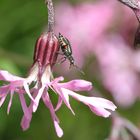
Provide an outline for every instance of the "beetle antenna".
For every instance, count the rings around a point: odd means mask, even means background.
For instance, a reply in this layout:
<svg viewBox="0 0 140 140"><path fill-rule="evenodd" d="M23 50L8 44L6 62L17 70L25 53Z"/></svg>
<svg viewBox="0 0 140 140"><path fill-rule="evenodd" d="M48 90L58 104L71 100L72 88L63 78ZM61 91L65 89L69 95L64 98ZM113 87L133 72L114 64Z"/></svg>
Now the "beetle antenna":
<svg viewBox="0 0 140 140"><path fill-rule="evenodd" d="M70 68L73 67L75 67L81 74L85 75L85 74L77 65L73 64L72 65L71 63Z"/></svg>

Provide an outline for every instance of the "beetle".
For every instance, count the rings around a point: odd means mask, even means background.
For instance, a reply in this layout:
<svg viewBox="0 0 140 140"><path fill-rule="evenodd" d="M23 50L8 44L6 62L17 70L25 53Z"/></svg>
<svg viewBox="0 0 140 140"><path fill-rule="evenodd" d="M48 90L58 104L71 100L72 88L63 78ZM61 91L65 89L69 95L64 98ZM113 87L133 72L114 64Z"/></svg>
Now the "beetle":
<svg viewBox="0 0 140 140"><path fill-rule="evenodd" d="M76 64L75 66L75 61L72 55L72 48L70 43L69 40L60 33L59 34L58 39L61 51L62 51L62 54L60 52L59 54L64 55L63 60L61 62L62 64L65 60L66 62L66 59L68 59L70 63L70 67L73 66L77 68L83 75L84 73Z"/></svg>
<svg viewBox="0 0 140 140"><path fill-rule="evenodd" d="M71 65L69 66L74 65L74 59L72 55L72 48L70 43L69 40L60 33L59 32L59 37L58 37L60 48L63 53L62 55L64 55L64 59L61 63L65 61L67 58L69 60L70 64Z"/></svg>

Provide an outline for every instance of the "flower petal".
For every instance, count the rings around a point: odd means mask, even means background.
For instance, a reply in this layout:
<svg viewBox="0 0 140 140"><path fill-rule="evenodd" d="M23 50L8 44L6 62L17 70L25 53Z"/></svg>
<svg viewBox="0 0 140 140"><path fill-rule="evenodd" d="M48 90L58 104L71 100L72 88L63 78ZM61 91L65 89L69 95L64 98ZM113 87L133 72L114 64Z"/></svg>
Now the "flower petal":
<svg viewBox="0 0 140 140"><path fill-rule="evenodd" d="M69 98L68 94L63 93L63 92L60 87L55 84L53 86L54 90L55 89L57 94L59 94L59 95L62 99L66 105L71 111L73 114L74 116L75 114L72 108L71 107L71 106L69 102Z"/></svg>
<svg viewBox="0 0 140 140"><path fill-rule="evenodd" d="M45 85L44 85L39 89L39 93L38 91L36 98L35 99L35 104L33 106L33 112L35 112L36 111L39 104L40 99L44 91L45 87Z"/></svg>
<svg viewBox="0 0 140 140"><path fill-rule="evenodd" d="M92 83L88 81L84 80L74 80L64 83L58 83L58 85L64 88L74 91L88 91L92 89Z"/></svg>
<svg viewBox="0 0 140 140"><path fill-rule="evenodd" d="M58 102L56 106L55 111L59 110L60 106L61 108L62 102L63 101L61 97L59 96Z"/></svg>
<svg viewBox="0 0 140 140"><path fill-rule="evenodd" d="M58 137L62 137L63 135L63 131L60 127L57 121L54 121L54 124L56 131Z"/></svg>
<svg viewBox="0 0 140 140"><path fill-rule="evenodd" d="M94 112L96 115L105 117L105 118L110 116L111 114L111 113L103 108L99 107L95 107L90 105L88 105L92 112Z"/></svg>
<svg viewBox="0 0 140 140"><path fill-rule="evenodd" d="M32 117L33 107L34 102L32 100L31 103L28 109L30 115L27 117L27 114L24 113L24 114L21 121L21 126L24 131L28 129L29 128Z"/></svg>
<svg viewBox="0 0 140 140"><path fill-rule="evenodd" d="M25 115L27 119L31 118L31 115L27 106L26 103L25 99L23 94L19 94L19 96L21 104L24 114Z"/></svg>
<svg viewBox="0 0 140 140"><path fill-rule="evenodd" d="M87 97L89 101L88 102L93 105L99 107L109 109L113 111L115 111L115 110L117 107L110 101L106 99L97 97Z"/></svg>
<svg viewBox="0 0 140 140"><path fill-rule="evenodd" d="M64 80L64 77L61 76L56 78L52 81L52 85L54 83L57 83Z"/></svg>
<svg viewBox="0 0 140 140"><path fill-rule="evenodd" d="M9 85L4 86L0 87L0 97L2 97L6 95L7 93L8 95L9 89Z"/></svg>
<svg viewBox="0 0 140 140"><path fill-rule="evenodd" d="M59 125L59 121L55 113L54 107L53 106L49 97L49 95L46 91L46 93L44 93L42 98L44 102L44 103L49 110L50 110L51 116L53 120L54 126L58 137L62 137L63 133L63 131L60 127Z"/></svg>
<svg viewBox="0 0 140 140"><path fill-rule="evenodd" d="M23 80L25 79L17 76L15 76L11 74L7 71L1 70L0 73L0 80L12 82L13 81L19 80Z"/></svg>
<svg viewBox="0 0 140 140"><path fill-rule="evenodd" d="M0 101L0 108L2 106L7 96L7 94L1 98Z"/></svg>
<svg viewBox="0 0 140 140"><path fill-rule="evenodd" d="M33 97L32 96L30 92L29 87L26 81L24 81L23 85L26 92L31 100L35 102Z"/></svg>
<svg viewBox="0 0 140 140"><path fill-rule="evenodd" d="M21 121L21 126L24 131L28 129L29 128L32 117L33 110L33 106L35 103L35 102L31 100L30 106L28 108L29 114L30 114L27 118L27 114L24 113L24 114ZM31 92L33 92L33 97L35 98L37 95L37 93L35 89Z"/></svg>
<svg viewBox="0 0 140 140"><path fill-rule="evenodd" d="M9 114L12 103L13 96L14 92L14 90L11 90L10 97L10 99L7 110L7 114Z"/></svg>
<svg viewBox="0 0 140 140"><path fill-rule="evenodd" d="M74 92L64 88L62 88L62 92L63 90L64 94L67 94L80 101L89 106L90 109L96 114L104 117L108 117L110 114L111 113L107 110L105 109L108 109L114 111L115 111L116 107L111 101L101 98L93 97L86 97L78 94Z"/></svg>

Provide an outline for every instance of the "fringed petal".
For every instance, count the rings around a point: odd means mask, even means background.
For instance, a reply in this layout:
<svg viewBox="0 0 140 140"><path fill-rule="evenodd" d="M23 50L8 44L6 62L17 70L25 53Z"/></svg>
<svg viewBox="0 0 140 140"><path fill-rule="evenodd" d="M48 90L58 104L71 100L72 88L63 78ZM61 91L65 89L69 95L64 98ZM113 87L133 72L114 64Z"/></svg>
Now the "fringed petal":
<svg viewBox="0 0 140 140"><path fill-rule="evenodd" d="M33 112L35 112L36 111L39 104L39 102L41 98L45 88L45 85L43 85L39 90L35 99L35 104L33 106Z"/></svg>
<svg viewBox="0 0 140 140"><path fill-rule="evenodd" d="M61 97L59 96L57 105L56 106L55 111L59 110L59 109L61 106L63 101Z"/></svg>
<svg viewBox="0 0 140 140"><path fill-rule="evenodd" d="M71 111L73 114L74 116L75 114L72 108L71 107L70 103L69 102L69 98L68 94L66 94L63 92L62 91L60 87L56 85L53 85L53 86L56 91L56 92L62 99L66 105Z"/></svg>
<svg viewBox="0 0 140 140"><path fill-rule="evenodd" d="M9 101L7 110L7 114L9 114L12 103L13 96L14 92L14 90L11 90L10 97L10 101Z"/></svg>
<svg viewBox="0 0 140 140"><path fill-rule="evenodd" d="M34 99L31 94L29 88L29 86L26 81L24 81L23 86L30 99L35 102Z"/></svg>
<svg viewBox="0 0 140 140"><path fill-rule="evenodd" d="M84 80L71 80L71 81L64 83L58 83L59 86L73 91L88 91L92 89L92 83L88 81Z"/></svg>
<svg viewBox="0 0 140 140"><path fill-rule="evenodd" d="M30 119L31 118L31 114L26 104L26 102L23 94L21 94L23 93L19 94L19 98L21 103L22 109L24 113L24 117L25 115L27 119Z"/></svg>
<svg viewBox="0 0 140 140"><path fill-rule="evenodd" d="M63 133L63 131L59 125L59 121L55 113L55 111L50 99L50 98L47 92L43 94L43 97L42 97L45 104L48 109L50 110L51 116L53 120L54 126L58 137L62 137Z"/></svg>
<svg viewBox="0 0 140 140"><path fill-rule="evenodd" d="M63 93L71 96L77 100L81 101L82 102L88 106L94 113L100 116L107 117L112 113L109 112L108 110L114 111L115 111L116 107L111 101L101 98L93 97L86 97L78 94L74 92L64 88L62 88L62 91ZM105 109L109 109L107 110Z"/></svg>
<svg viewBox="0 0 140 140"><path fill-rule="evenodd" d="M17 76L15 76L11 74L7 71L1 70L0 73L0 80L6 81L10 82L18 80L23 80L25 79Z"/></svg>

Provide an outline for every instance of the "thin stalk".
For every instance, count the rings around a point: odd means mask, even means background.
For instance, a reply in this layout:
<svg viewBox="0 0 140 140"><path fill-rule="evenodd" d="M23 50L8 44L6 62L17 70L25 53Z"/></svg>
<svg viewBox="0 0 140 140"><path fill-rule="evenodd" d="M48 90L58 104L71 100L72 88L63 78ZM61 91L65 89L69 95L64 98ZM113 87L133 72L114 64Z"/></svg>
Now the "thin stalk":
<svg viewBox="0 0 140 140"><path fill-rule="evenodd" d="M48 32L54 32L54 19L55 21L54 14L54 9L52 0L45 0L45 4L47 5L48 11Z"/></svg>

